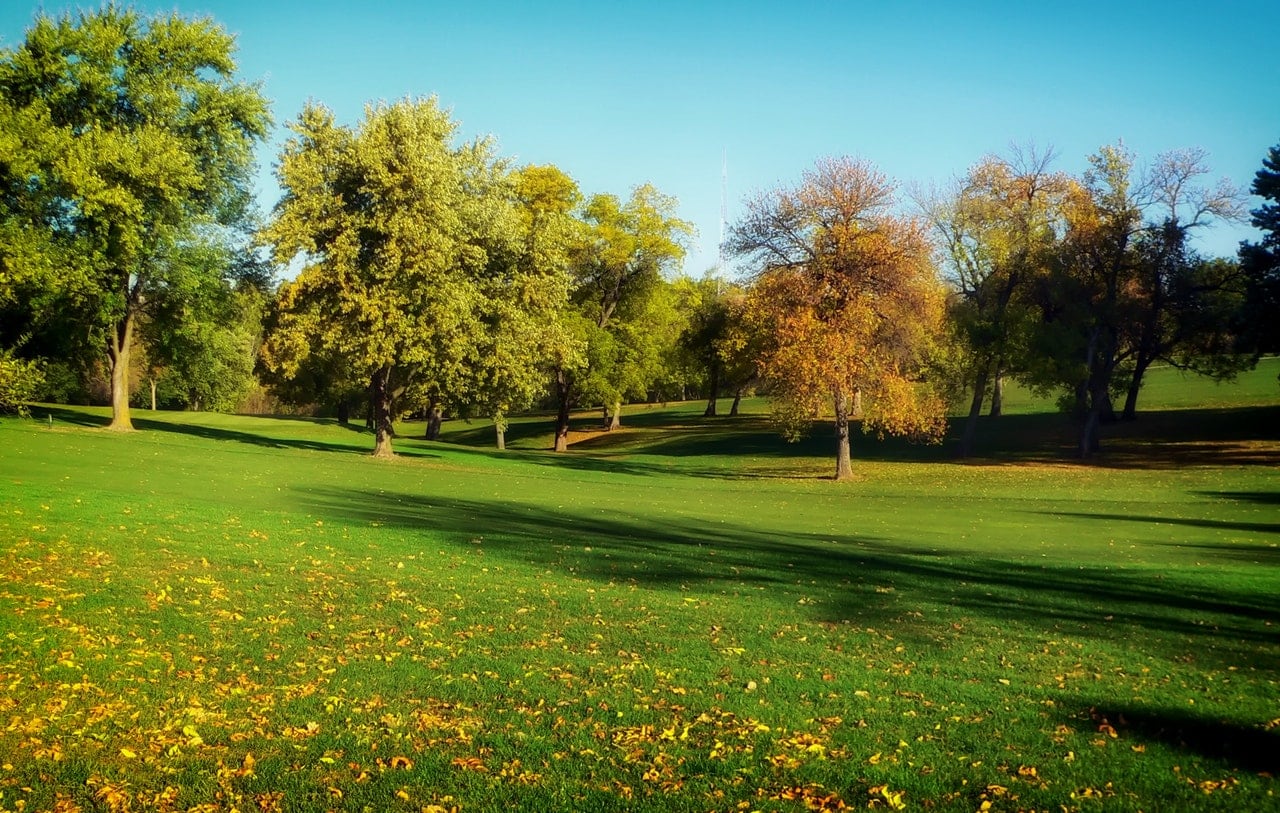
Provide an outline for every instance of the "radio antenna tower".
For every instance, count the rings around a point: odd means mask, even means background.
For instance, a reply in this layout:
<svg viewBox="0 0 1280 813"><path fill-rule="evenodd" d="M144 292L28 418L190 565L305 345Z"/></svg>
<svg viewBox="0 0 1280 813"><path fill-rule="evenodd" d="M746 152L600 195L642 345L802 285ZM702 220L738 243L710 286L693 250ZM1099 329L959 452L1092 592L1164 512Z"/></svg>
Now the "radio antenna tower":
<svg viewBox="0 0 1280 813"><path fill-rule="evenodd" d="M727 148L722 155L722 166L720 220L720 229L718 251L718 261L717 270L723 274L725 263L725 249L727 213Z"/></svg>

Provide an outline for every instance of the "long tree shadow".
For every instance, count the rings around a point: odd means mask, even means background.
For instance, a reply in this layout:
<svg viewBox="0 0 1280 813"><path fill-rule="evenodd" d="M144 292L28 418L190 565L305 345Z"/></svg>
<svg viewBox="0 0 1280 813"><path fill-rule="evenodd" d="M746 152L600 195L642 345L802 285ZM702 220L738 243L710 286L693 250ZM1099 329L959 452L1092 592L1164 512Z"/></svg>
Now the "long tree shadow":
<svg viewBox="0 0 1280 813"><path fill-rule="evenodd" d="M662 520L621 512L570 513L512 501L486 501L354 490L310 490L297 494L309 512L347 523L378 523L419 532L459 545L481 544L487 552L532 565L605 582L628 582L656 590L700 587L730 591L759 587L775 588L774 600L794 607L797 591L817 598L812 611L822 620L875 626L922 607L973 614L997 624L1027 628L1045 634L1073 633L1115 641L1128 637L1169 651L1151 653L1174 659L1194 651L1196 659L1273 669L1280 665L1280 628L1269 624L1280 615L1280 596L1218 586L1201 588L1171 579L1099 567L1019 564L974 553L944 554L868 536L779 532L738 521Z"/></svg>
<svg viewBox="0 0 1280 813"><path fill-rule="evenodd" d="M332 452L344 455L369 455L373 445L355 444L351 433L330 441L291 437L287 435L265 434L260 431L244 431L195 423L185 420L159 420L149 417L133 416L133 425L136 429L182 435L210 440L228 440L235 443L246 443L252 446L281 449L306 449L313 452ZM42 406L35 410L35 416L49 416L59 423L98 428L110 424L110 418L64 407ZM440 457L426 448L405 446L397 452L412 457ZM317 421L313 419L300 419L311 425L327 424L334 425L331 421ZM287 420L301 420L291 416ZM357 434L365 434L362 430L357 430Z"/></svg>
<svg viewBox="0 0 1280 813"><path fill-rule="evenodd" d="M1068 724L1088 720L1090 725L1110 725L1121 738L1161 744L1167 748L1200 758L1215 761L1230 769L1273 775L1280 771L1280 732L1232 720L1212 718L1187 709L1116 703L1112 700L1099 699L1086 708L1080 709L1080 697L1062 697L1059 701L1059 708L1078 709L1072 717L1063 717Z"/></svg>
<svg viewBox="0 0 1280 813"><path fill-rule="evenodd" d="M1112 522L1129 522L1171 525L1266 534L1280 534L1280 522L1248 522L1193 518L1085 512L1041 511L1034 513L1058 517L1071 517Z"/></svg>

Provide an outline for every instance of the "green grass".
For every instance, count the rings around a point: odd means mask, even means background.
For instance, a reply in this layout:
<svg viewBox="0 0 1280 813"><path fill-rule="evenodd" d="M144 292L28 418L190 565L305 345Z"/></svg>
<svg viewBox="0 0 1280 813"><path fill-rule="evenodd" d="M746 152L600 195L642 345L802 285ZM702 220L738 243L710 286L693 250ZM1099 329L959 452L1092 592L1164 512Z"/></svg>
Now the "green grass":
<svg viewBox="0 0 1280 813"><path fill-rule="evenodd" d="M831 483L827 433L793 446L774 439L757 401L741 419L701 419L701 403L629 409L622 433L595 433L582 415L573 452L553 456L547 417L514 422L508 453L491 452L492 426L449 421L445 444L415 440L406 425L391 463L369 459L370 435L321 421L137 412L134 435L102 432L103 410L37 407L32 420L0 419L0 810L189 810L656 809L685 810L889 808L961 810L1256 810L1273 808L1280 739L1280 394L1272 360L1230 389L1155 373L1138 423L1109 427L1099 464L1071 461L1071 423L1011 394L1011 414L982 426L982 460L954 463L947 448L857 438L855 483Z"/></svg>

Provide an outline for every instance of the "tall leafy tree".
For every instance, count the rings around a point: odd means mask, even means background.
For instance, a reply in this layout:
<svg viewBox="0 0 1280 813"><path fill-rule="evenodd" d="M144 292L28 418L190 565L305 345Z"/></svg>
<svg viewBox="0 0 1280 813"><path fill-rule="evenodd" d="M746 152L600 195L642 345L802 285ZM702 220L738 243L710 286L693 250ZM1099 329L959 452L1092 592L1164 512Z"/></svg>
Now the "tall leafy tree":
<svg viewBox="0 0 1280 813"><path fill-rule="evenodd" d="M1246 242L1241 245L1239 254L1240 264L1247 281L1247 297L1246 316L1243 327L1255 352L1280 352L1280 321L1275 318L1280 311L1280 144L1270 148L1252 182L1251 192L1266 201L1252 212L1252 224L1263 232L1261 242Z"/></svg>
<svg viewBox="0 0 1280 813"><path fill-rule="evenodd" d="M583 348L563 320L571 282L570 262L581 238L582 224L573 214L582 197L575 182L555 165L525 166L513 172L509 186L515 216L516 238L505 245L511 250L491 257L491 270L480 282L479 317L483 328L477 337L467 385L447 395L459 413L483 415L494 421L498 449L504 448L508 414L527 407L546 391L548 379L557 365L578 365Z"/></svg>
<svg viewBox="0 0 1280 813"><path fill-rule="evenodd" d="M1197 180L1205 173L1201 151L1185 150L1163 154L1145 171L1134 170L1134 156L1120 145L1106 146L1089 158L1090 166L1067 201L1067 229L1050 273L1042 279L1037 292L1040 314L1033 341L1037 362L1028 379L1046 389L1059 386L1071 391L1082 422L1077 454L1085 458L1100 450L1100 425L1115 418L1114 399L1127 391L1126 412L1132 416L1143 374L1157 358L1211 374L1230 375L1237 367L1230 338L1235 284L1229 267L1203 261L1188 249L1187 235L1217 219L1233 217L1239 206L1237 194L1227 185L1205 186Z"/></svg>
<svg viewBox="0 0 1280 813"><path fill-rule="evenodd" d="M368 384L375 434L375 456L392 456L393 422L405 398L463 390L469 385L477 338L485 332L480 313L483 280L493 267L494 257L515 254L507 176L484 139L455 145L456 125L434 98L370 107L358 128L340 126L328 109L310 104L291 127L295 135L285 145L277 172L284 195L264 233L278 263L302 262L297 279L282 287L273 330L262 349L265 366L287 377L313 353L342 358L350 373Z"/></svg>
<svg viewBox="0 0 1280 813"><path fill-rule="evenodd" d="M945 406L918 377L924 356L942 328L945 295L932 262L932 249L922 224L894 213L894 185L868 162L847 158L821 160L794 188L781 188L748 201L746 217L732 228L728 248L755 265L757 280L751 294L751 310L769 338L759 363L785 425L796 427L817 417L828 402L836 418L836 480L852 478L848 427L854 402L862 397L865 427L882 433L907 434L937 440L945 433Z"/></svg>
<svg viewBox="0 0 1280 813"><path fill-rule="evenodd" d="M1023 366L1028 332L1035 317L1029 292L1035 280L1048 269L1064 227L1063 205L1072 183L1066 175L1050 171L1053 152L1015 148L1009 157L988 157L971 169L953 196L925 202L938 237L949 279L957 295L951 309L952 320L964 349L963 366L972 387L972 397L958 452L964 457L972 453L978 421L985 400L990 394L992 415L999 415L1002 379Z"/></svg>
<svg viewBox="0 0 1280 813"><path fill-rule="evenodd" d="M1203 182L1209 171L1205 150L1194 148L1162 153L1142 176L1141 200L1146 221L1135 242L1134 276L1125 295L1125 339L1122 353L1130 369L1122 418L1133 420L1143 378L1152 363L1161 361L1218 378L1230 377L1249 361L1238 351L1235 312L1243 303L1243 278L1231 264L1206 262L1189 245L1190 234L1215 222L1238 220L1243 214L1242 195L1226 179L1213 184Z"/></svg>
<svg viewBox="0 0 1280 813"><path fill-rule="evenodd" d="M190 20L174 15L146 18L111 5L97 11L58 18L38 17L19 46L0 55L0 115L20 132L18 181L11 172L3 183L5 231L14 231L14 216L29 227L28 236L12 245L2 263L15 276L31 276L34 267L68 294L63 304L109 356L111 369L112 429L130 429L129 402L130 353L139 319L174 275L190 273L183 265L188 247L202 243L220 229L241 222L246 211L253 148L271 125L267 104L256 86L235 80L234 38L209 19Z"/></svg>
<svg viewBox="0 0 1280 813"><path fill-rule="evenodd" d="M664 272L675 267L683 259L686 240L693 226L676 216L676 200L647 184L637 187L626 202L607 194L593 196L582 210L586 231L573 263L573 309L564 321L586 348L582 363L557 365L554 384L558 408L555 444L557 452L567 449L570 410L585 399L612 407L612 426L618 425L622 400L629 395L643 392L660 354L654 343L663 336L653 323L655 298L663 283Z"/></svg>

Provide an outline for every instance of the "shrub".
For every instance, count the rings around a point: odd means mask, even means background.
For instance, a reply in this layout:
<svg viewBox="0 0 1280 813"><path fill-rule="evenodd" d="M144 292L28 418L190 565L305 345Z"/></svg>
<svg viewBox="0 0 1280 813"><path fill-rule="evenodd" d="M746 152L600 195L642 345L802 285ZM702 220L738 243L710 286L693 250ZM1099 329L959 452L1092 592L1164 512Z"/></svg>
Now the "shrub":
<svg viewBox="0 0 1280 813"><path fill-rule="evenodd" d="M27 414L26 403L34 398L35 394L44 385L44 376L38 362L18 358L10 350L0 349L0 413Z"/></svg>

